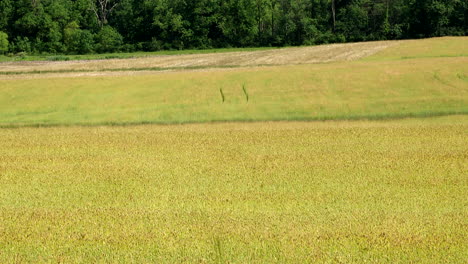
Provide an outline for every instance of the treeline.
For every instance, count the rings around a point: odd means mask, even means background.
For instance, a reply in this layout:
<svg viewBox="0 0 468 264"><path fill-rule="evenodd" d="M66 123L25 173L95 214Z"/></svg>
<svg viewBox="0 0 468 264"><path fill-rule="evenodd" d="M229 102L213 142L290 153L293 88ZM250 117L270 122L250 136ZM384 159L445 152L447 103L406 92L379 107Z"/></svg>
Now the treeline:
<svg viewBox="0 0 468 264"><path fill-rule="evenodd" d="M77 54L125 51L153 51L167 49L195 49L233 47L304 45L327 43L393 39L416 38L450 35L468 35L468 1L464 0L0 0L0 53L60 53Z"/></svg>

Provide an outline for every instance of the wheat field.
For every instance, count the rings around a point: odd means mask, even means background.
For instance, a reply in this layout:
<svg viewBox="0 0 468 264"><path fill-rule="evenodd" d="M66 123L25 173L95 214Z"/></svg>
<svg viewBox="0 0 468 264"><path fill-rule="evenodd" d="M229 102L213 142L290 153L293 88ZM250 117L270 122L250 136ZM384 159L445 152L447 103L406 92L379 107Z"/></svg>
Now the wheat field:
<svg viewBox="0 0 468 264"><path fill-rule="evenodd" d="M365 121L241 123L154 126L110 127L30 128L0 130L0 234L0 262L149 263L395 263L465 263L467 256L467 227L468 212L466 207L468 150L467 143L468 120L465 115L424 119L409 119L394 121Z"/></svg>
<svg viewBox="0 0 468 264"><path fill-rule="evenodd" d="M467 37L358 44L371 48L359 51L355 45L296 48L280 51L287 61L287 52L311 52L310 61L279 62L275 65L241 65L240 61L253 54L260 60L277 56L272 53L225 54L193 55L198 60L209 57L213 60L205 65L192 65L196 60L178 56L163 59L193 66L156 65L153 58L107 61L0 63L0 263L465 263L468 258L468 141L468 82ZM315 51L334 47L333 56ZM311 61L314 56L322 56L320 63ZM340 60L326 62L327 56Z"/></svg>

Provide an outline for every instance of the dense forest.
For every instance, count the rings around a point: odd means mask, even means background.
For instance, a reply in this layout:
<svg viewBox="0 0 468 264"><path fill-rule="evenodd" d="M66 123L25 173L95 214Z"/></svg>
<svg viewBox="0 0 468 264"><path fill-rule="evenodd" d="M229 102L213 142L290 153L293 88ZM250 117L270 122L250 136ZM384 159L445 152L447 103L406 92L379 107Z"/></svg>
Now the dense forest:
<svg viewBox="0 0 468 264"><path fill-rule="evenodd" d="M170 49L197 49L231 47L307 45L327 43L393 39L416 38L450 35L468 35L468 1L464 0L0 0L0 53L56 53L77 54L127 51L152 51Z"/></svg>

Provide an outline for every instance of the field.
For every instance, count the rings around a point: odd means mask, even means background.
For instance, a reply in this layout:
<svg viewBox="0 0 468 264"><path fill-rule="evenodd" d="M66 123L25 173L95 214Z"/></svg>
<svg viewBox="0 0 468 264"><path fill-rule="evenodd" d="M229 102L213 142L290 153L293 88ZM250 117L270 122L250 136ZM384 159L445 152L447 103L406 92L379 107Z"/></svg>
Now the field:
<svg viewBox="0 0 468 264"><path fill-rule="evenodd" d="M235 53L178 55L179 61L164 57L167 64L156 65L152 61L160 57L124 60L64 62L11 62L0 65L0 169L0 263L338 263L465 263L468 258L468 115L468 37L296 48L291 48L290 53L303 55L287 57L288 49L274 54L267 50ZM256 63L268 59L278 63ZM247 56L255 57L249 65Z"/></svg>
<svg viewBox="0 0 468 264"><path fill-rule="evenodd" d="M227 121L324 120L374 119L435 116L468 113L468 56L466 58L468 38L442 38L419 41L393 42L333 45L305 48L292 48L288 57L288 49L282 52L258 51L252 55L241 53L222 54L179 56L133 60L112 60L108 62L88 61L46 63L8 64L3 68L10 70L9 74L0 75L0 127L67 125L148 124L164 124ZM294 65L285 65L246 67L247 57L254 57L250 63L271 60ZM422 48L414 44L439 47L431 52L436 57L426 58L423 53L416 53ZM148 70L153 60L158 60L171 72ZM405 45L419 57L408 59L394 59L397 55L407 58L401 47ZM388 48L363 60L346 61L384 48ZM183 70L181 64L192 67L203 67L196 70ZM47 73L31 74L41 68ZM101 65L108 70L98 70L96 65ZM73 72L73 67L77 70L89 69L84 72ZM389 50L394 50L394 57L389 57ZM318 64L303 63L323 60ZM339 60L334 63L322 63L330 60ZM179 67L173 62L180 58ZM128 70L121 70L126 62ZM202 66L202 62L212 66Z"/></svg>
<svg viewBox="0 0 468 264"><path fill-rule="evenodd" d="M216 53L240 52L247 51L255 51L276 49L272 47L261 47L259 48L231 48L209 49L181 50L166 50L150 52L131 52L127 53L123 52L113 53L86 54L82 55L61 55L47 54L37 55L19 54L7 56L3 55L0 55L0 62L17 62L50 61L73 61L96 60L126 59L152 57L156 56L179 55L205 54Z"/></svg>
<svg viewBox="0 0 468 264"><path fill-rule="evenodd" d="M58 62L51 63L47 61L43 62L39 61L33 62L18 62L4 63L0 73L5 74L38 73L90 72L103 71L142 71L149 70L156 71L184 69L229 68L234 68L243 66L278 65L282 65L319 63L352 60L358 59L373 54L397 43L398 42L370 42L346 44L340 44L306 47L260 50L247 52L246 51L200 54L156 56L150 56L141 58L127 59L119 59L107 60L104 64L102 60L89 60Z"/></svg>
<svg viewBox="0 0 468 264"><path fill-rule="evenodd" d="M464 263L468 254L466 231L468 213L466 209L468 120L464 115L424 120L299 123L214 124L206 125L74 128L32 128L0 130L1 179L0 204L2 262L20 261L81 262L230 262L239 263L262 262L324 262L362 263L366 261L377 263L413 262L426 263Z"/></svg>

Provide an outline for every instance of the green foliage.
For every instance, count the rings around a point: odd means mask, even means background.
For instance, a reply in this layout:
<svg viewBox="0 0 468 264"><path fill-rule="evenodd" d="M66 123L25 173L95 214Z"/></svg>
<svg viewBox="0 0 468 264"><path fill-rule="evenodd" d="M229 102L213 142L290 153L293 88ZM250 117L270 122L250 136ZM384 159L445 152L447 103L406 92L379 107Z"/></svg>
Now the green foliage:
<svg viewBox="0 0 468 264"><path fill-rule="evenodd" d="M220 25L223 35L227 38L228 44L236 46L250 46L254 44L255 37L258 32L254 15L254 8L253 1L247 0L229 0L222 2L222 19Z"/></svg>
<svg viewBox="0 0 468 264"><path fill-rule="evenodd" d="M0 31L7 33L11 40L28 39L29 47L21 44L16 50L27 49L35 53L45 52L52 53L78 53L140 50L145 51L180 49L200 49L233 47L304 45L352 41L411 38L468 34L468 2L461 0L313 0L120 0L93 1L85 0L43 0L39 1L23 0L1 0L0 5ZM72 22L80 26L73 32L66 32ZM97 34L96 47L89 37ZM331 6L332 1L336 10L334 18ZM78 41L79 37L85 38L82 44Z"/></svg>
<svg viewBox="0 0 468 264"><path fill-rule="evenodd" d="M81 30L77 22L74 21L67 25L64 31L64 44L66 45L68 53L81 54L85 54L93 52L94 46L94 35L90 31L86 30Z"/></svg>
<svg viewBox="0 0 468 264"><path fill-rule="evenodd" d="M118 51L123 43L123 38L115 29L110 26L104 26L99 32L96 36L96 47L97 51L102 53L107 52L113 52Z"/></svg>
<svg viewBox="0 0 468 264"><path fill-rule="evenodd" d="M86 54L90 53L94 51L94 36L90 31L86 30L79 30L74 34L73 39L74 40L72 48L78 54Z"/></svg>
<svg viewBox="0 0 468 264"><path fill-rule="evenodd" d="M49 57L48 56L47 61L69 61L70 59L70 57L61 55L57 55L59 56L55 56Z"/></svg>
<svg viewBox="0 0 468 264"><path fill-rule="evenodd" d="M8 35L5 33L1 31L0 32L0 54L4 54L4 53L8 52L9 46Z"/></svg>
<svg viewBox="0 0 468 264"><path fill-rule="evenodd" d="M28 37L21 37L19 36L14 39L13 44L12 50L15 52L21 52L30 53L31 51L31 43Z"/></svg>
<svg viewBox="0 0 468 264"><path fill-rule="evenodd" d="M72 46L73 46L74 39L76 34L76 32L80 30L79 24L75 21L72 21L65 27L63 36L64 38L63 40L65 45L66 45L68 51L72 51L73 50Z"/></svg>
<svg viewBox="0 0 468 264"><path fill-rule="evenodd" d="M338 15L337 30L343 34L347 40L352 41L361 41L366 39L366 31L368 24L368 13L357 4L352 4L341 9Z"/></svg>
<svg viewBox="0 0 468 264"><path fill-rule="evenodd" d="M4 31L8 28L10 19L13 14L14 8L13 10L13 5L11 0L3 0L1 1L0 2L0 31Z"/></svg>

